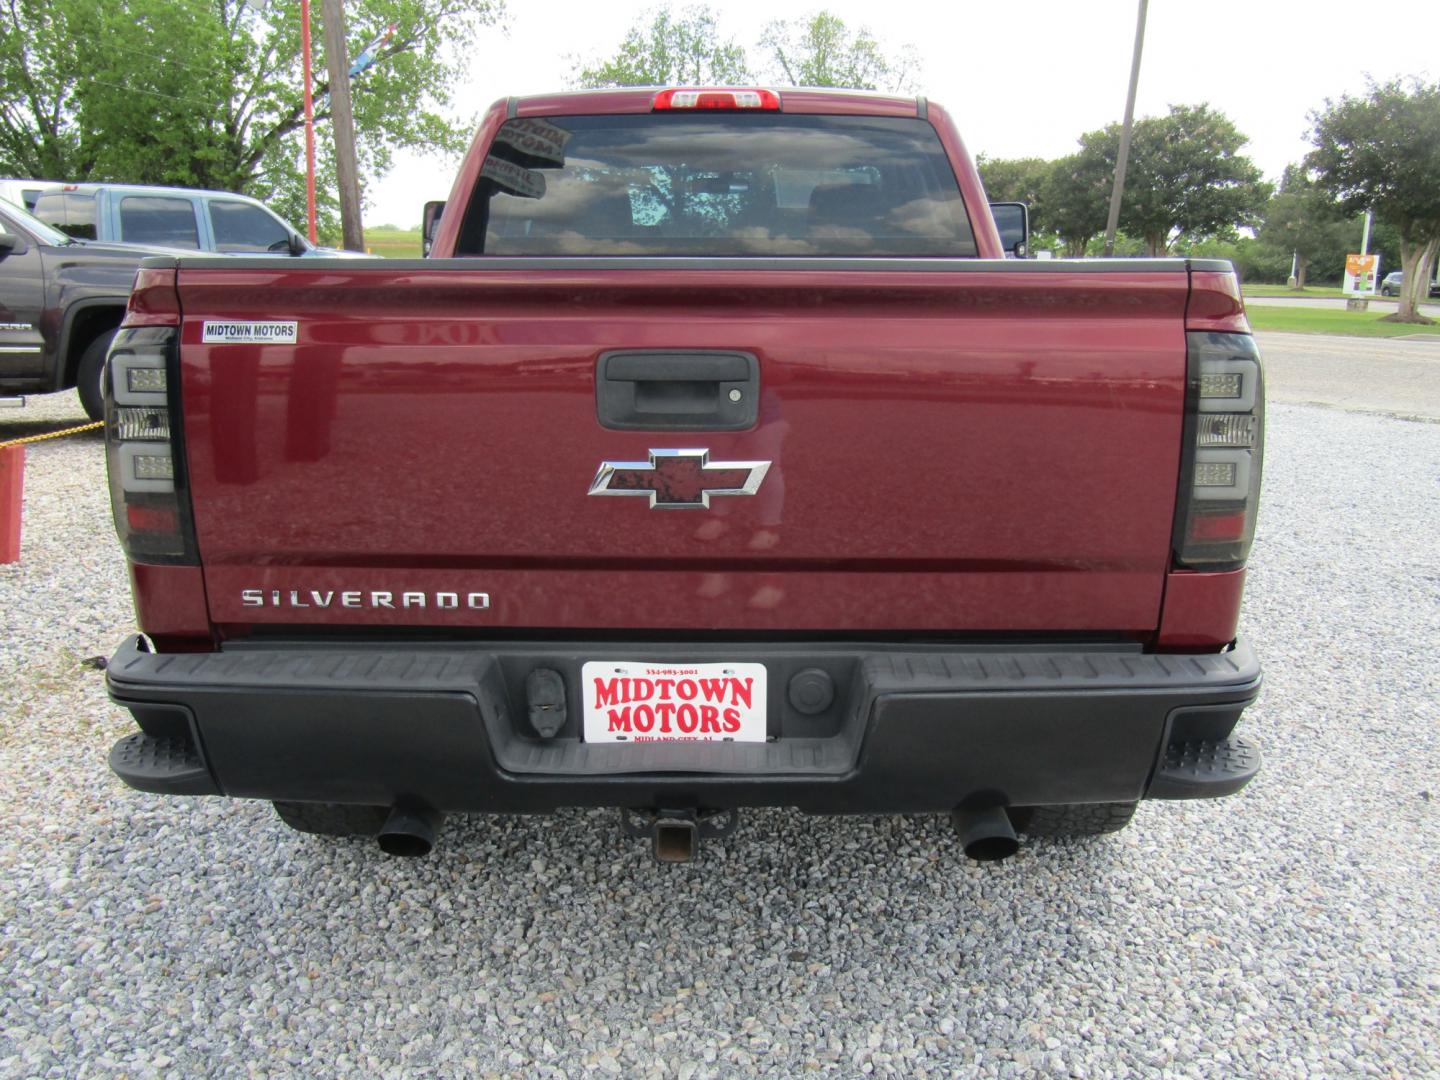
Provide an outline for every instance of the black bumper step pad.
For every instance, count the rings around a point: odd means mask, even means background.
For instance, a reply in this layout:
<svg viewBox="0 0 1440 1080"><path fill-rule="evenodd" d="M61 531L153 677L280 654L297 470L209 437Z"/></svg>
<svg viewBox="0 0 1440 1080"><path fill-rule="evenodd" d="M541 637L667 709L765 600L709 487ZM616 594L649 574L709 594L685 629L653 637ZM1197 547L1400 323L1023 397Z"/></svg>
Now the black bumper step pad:
<svg viewBox="0 0 1440 1080"><path fill-rule="evenodd" d="M203 795L221 794L190 738L178 735L153 736L140 732L123 738L112 748L109 759L110 768L129 786L141 791L160 794Z"/></svg>
<svg viewBox="0 0 1440 1080"><path fill-rule="evenodd" d="M1255 743L1243 738L1234 736L1221 740L1194 740L1171 742L1145 796L1152 799L1187 799L1221 797L1238 792L1259 772L1262 758L1261 751Z"/></svg>

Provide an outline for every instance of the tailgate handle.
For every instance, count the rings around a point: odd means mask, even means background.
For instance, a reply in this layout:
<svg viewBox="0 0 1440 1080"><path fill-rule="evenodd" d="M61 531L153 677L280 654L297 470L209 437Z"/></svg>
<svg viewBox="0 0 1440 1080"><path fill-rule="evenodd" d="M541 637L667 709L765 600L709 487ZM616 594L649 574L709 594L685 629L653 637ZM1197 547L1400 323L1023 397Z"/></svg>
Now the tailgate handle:
<svg viewBox="0 0 1440 1080"><path fill-rule="evenodd" d="M598 360L596 385L598 418L603 427L619 430L743 430L754 426L758 416L759 390L759 364L755 355L728 351L643 351L605 352Z"/></svg>

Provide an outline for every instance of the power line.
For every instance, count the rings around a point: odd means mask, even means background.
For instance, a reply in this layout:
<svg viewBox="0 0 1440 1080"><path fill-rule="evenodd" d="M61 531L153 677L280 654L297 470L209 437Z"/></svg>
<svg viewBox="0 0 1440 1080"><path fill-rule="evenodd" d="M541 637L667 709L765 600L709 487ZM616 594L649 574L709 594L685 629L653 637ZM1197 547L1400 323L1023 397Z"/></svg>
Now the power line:
<svg viewBox="0 0 1440 1080"><path fill-rule="evenodd" d="M98 78L77 76L75 81L103 86L129 93L141 94L159 99L212 108L216 103L215 98L204 98L172 94L109 82Z"/></svg>
<svg viewBox="0 0 1440 1080"><path fill-rule="evenodd" d="M108 81L91 76L74 76L75 82L103 86L128 93L139 94L159 99L207 108L213 108L217 103L217 98L167 93ZM231 97L243 96L236 91ZM330 116L329 112L316 115ZM285 110L278 110L283 114Z"/></svg>
<svg viewBox="0 0 1440 1080"><path fill-rule="evenodd" d="M169 65L174 65L190 71L205 73L216 71L212 66L189 63L164 54L158 54L126 44L123 49L124 53L142 56ZM72 34L76 38L83 38L105 47L101 41L93 35L83 34Z"/></svg>

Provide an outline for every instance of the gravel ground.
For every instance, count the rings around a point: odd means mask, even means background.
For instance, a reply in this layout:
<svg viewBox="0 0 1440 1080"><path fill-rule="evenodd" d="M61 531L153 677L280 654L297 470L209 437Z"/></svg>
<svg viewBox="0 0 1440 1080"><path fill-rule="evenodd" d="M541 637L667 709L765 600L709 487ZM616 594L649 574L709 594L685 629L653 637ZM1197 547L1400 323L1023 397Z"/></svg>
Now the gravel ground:
<svg viewBox="0 0 1440 1080"><path fill-rule="evenodd" d="M825 1072L906 1076L1419 1076L1440 1074L1440 827L1440 675L1440 425L1280 404L1270 410L1265 503L1244 620L1267 665L1267 687L1247 726L1265 742L1268 767L1244 795L1220 803L1143 805L1130 831L1081 845L1032 844L1008 864L967 864L941 821L921 818L834 820L777 811L749 816L738 835L689 866L659 867L602 812L567 812L548 820L452 820L428 861L388 861L366 845L292 835L262 805L139 796L105 770L107 746L128 727L83 659L108 652L131 625L124 573L109 527L98 442L84 437L31 449L23 561L0 574L0 1075L21 1076L712 1076ZM44 401L26 417L79 414L70 396ZM0 413L0 439L17 426Z"/></svg>

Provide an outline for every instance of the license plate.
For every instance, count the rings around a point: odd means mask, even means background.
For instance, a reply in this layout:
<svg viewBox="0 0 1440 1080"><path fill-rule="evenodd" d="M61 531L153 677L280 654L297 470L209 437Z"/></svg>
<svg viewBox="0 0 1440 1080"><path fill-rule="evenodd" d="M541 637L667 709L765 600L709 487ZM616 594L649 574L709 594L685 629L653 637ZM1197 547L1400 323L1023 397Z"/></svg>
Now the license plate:
<svg viewBox="0 0 1440 1080"><path fill-rule="evenodd" d="M592 743L678 741L764 742L766 738L766 667L757 663L674 664L642 662L586 662L582 668L585 740Z"/></svg>

